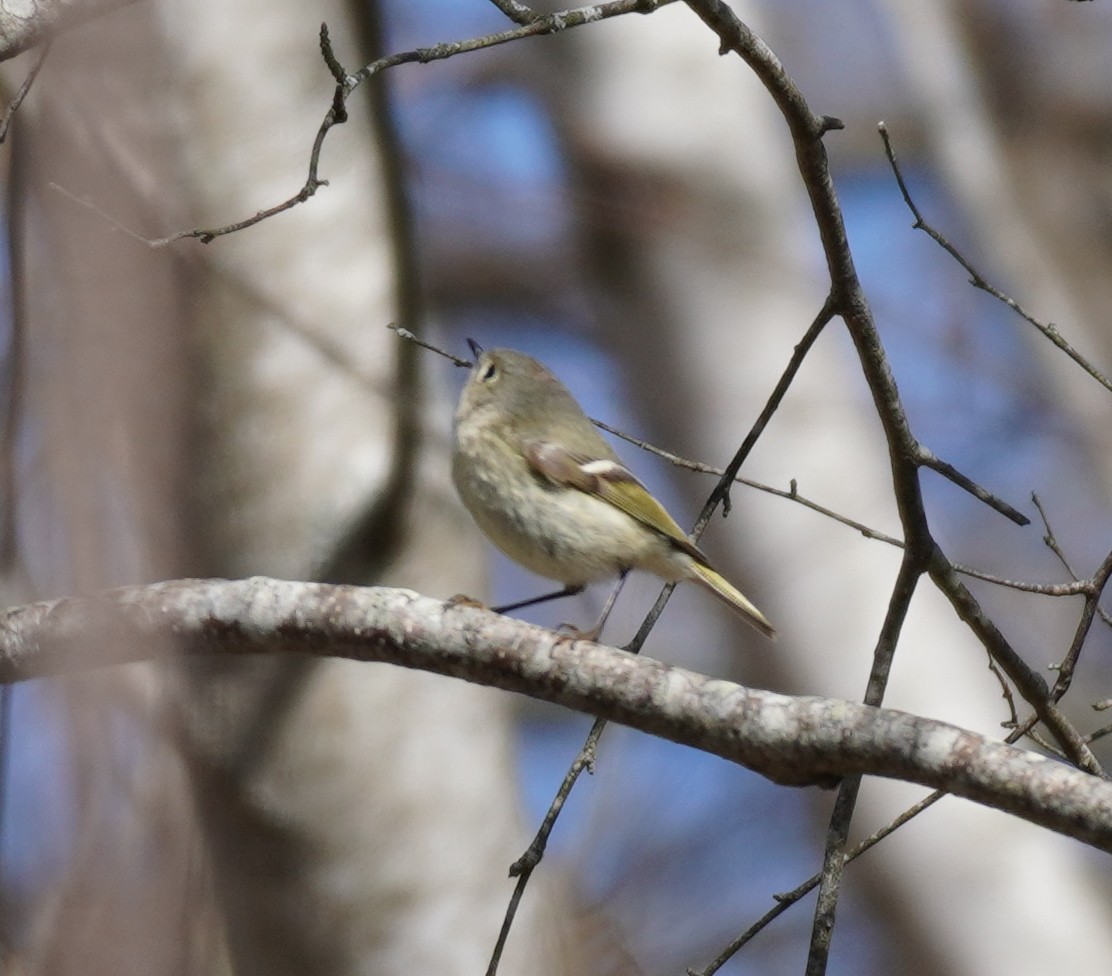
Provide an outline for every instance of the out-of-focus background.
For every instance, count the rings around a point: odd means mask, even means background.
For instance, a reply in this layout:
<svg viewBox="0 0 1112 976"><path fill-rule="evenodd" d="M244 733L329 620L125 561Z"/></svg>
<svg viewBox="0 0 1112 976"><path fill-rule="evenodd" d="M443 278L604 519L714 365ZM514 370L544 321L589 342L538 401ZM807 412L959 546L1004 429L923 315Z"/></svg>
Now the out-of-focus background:
<svg viewBox="0 0 1112 976"><path fill-rule="evenodd" d="M134 238L235 221L296 192L333 85L317 49L321 20L348 71L379 54L473 37L512 25L482 0L148 1L112 13L57 40L3 151L7 192L1 552L9 604L178 575L268 575L409 586L438 597L463 592L505 603L548 585L513 568L480 539L455 500L446 472L451 410L463 373L385 329L394 321L463 355L466 338L524 349L550 364L596 417L682 456L724 466L749 429L825 295L825 267L783 122L753 76L682 3L424 65L402 65L351 102L352 121L329 134L320 162L327 185L302 207L235 235L152 250ZM160 663L25 685L3 693L0 762L0 943L9 972L483 973L511 890L506 868L524 848L590 725L587 718L437 677L341 662L176 663L168 647L150 649ZM1020 581L1066 580L1031 494L1036 492L1063 556L1088 577L1112 542L1109 394L1015 314L967 283L967 274L911 223L876 132L884 119L919 207L986 277L1109 373L1112 237L1112 15L1104 5L1053 0L959 0L946 4L736 0L730 5L773 47L815 111L847 123L826 137L851 246L915 432L930 449L1033 517L1022 530L939 478L924 477L934 534L954 561ZM502 973L671 974L699 967L819 866L831 794L778 788L728 763L615 727L604 734L597 771L573 792L509 940ZM966 802L947 799L848 869L829 971L945 975L1100 971L1112 951L1105 856ZM678 589L643 653L736 681L801 693L860 699L900 553L791 501L739 485L730 518L713 520L702 543L782 631L770 646L692 587ZM882 436L846 332L831 324L741 474L899 536ZM928 586L917 595L886 703L998 736L1009 711L984 654ZM1028 662L1049 668L1068 648L1080 603L974 582L976 594ZM807 900L768 928L722 971L733 974L801 972L813 905ZM620 443L617 449L683 523L692 523L713 482ZM1104 724L1090 704L1109 697L1109 629L1096 626L1065 704L1083 733ZM856 825L862 838L923 795L914 787L867 781ZM660 586L634 578L603 638L627 642ZM598 586L580 598L522 612L545 625L592 620L608 591ZM5 66L11 92L29 69L27 54Z"/></svg>

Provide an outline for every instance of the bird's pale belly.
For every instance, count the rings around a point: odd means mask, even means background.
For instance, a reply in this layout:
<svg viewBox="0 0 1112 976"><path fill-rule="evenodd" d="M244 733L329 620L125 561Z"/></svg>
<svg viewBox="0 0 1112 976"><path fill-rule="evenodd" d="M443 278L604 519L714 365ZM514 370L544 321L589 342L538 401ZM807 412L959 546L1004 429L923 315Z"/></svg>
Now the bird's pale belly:
<svg viewBox="0 0 1112 976"><path fill-rule="evenodd" d="M645 569L667 579L679 579L687 575L672 545L660 535L646 533L644 527L613 505L571 488L549 487L527 475L493 483L486 468L474 464L466 452L457 452L453 462L453 473L461 499L476 522L493 543L513 560L539 575L568 584L584 584L616 576L631 567Z"/></svg>

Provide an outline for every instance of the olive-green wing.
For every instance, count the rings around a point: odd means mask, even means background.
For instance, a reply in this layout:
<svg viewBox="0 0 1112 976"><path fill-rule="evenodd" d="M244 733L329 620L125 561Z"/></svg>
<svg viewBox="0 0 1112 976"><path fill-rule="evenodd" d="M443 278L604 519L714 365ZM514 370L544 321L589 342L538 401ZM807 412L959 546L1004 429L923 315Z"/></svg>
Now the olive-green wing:
<svg viewBox="0 0 1112 976"><path fill-rule="evenodd" d="M571 487L601 499L669 539L676 547L686 552L699 562L708 565L706 558L664 508L626 467L614 460L592 458L574 453L550 441L524 442L523 452L530 467L539 474L555 484Z"/></svg>

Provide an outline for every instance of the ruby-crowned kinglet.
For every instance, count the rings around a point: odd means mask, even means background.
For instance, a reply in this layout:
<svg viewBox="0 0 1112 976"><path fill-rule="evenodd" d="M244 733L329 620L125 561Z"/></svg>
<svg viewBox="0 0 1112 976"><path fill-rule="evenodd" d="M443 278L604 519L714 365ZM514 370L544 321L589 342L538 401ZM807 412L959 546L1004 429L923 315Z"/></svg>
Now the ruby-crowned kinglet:
<svg viewBox="0 0 1112 976"><path fill-rule="evenodd" d="M480 528L499 549L529 570L566 585L557 596L579 592L586 584L641 568L671 582L689 579L705 587L766 636L776 633L765 617L746 597L719 574L650 492L629 472L562 383L548 369L528 355L506 349L482 351L473 343L477 358L462 393L455 416L453 478L460 497ZM515 603L510 609L542 601L549 596Z"/></svg>

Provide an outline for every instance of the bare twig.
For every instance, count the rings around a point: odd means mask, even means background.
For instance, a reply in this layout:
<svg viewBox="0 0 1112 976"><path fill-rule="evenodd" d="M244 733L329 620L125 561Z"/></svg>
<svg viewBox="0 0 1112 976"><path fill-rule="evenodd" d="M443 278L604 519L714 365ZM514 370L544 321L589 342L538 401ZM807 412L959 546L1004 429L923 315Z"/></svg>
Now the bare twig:
<svg viewBox="0 0 1112 976"><path fill-rule="evenodd" d="M913 228L922 230L950 255L970 276L970 284L994 297L1024 319L1102 386L1112 393L1112 381L1093 365L1064 338L1053 323L1042 323L1009 296L992 285L958 250L946 237L926 222L911 195L899 166L887 127L882 121L878 126L888 160L904 201L914 218Z"/></svg>
<svg viewBox="0 0 1112 976"><path fill-rule="evenodd" d="M67 191L67 195L105 217L115 226L153 248L161 248L181 240L193 238L207 244L219 237L242 231L303 204L329 183L319 175L321 153L328 134L333 127L347 121L346 102L363 83L388 70L404 64L432 62L530 37L556 33L597 21L633 13L647 13L677 0L610 0L606 2L535 17L513 29L461 41L449 42L398 53L372 61L352 74L347 74L333 52L327 24L320 25L320 45L323 59L336 83L330 106L316 133L310 153L307 178L301 188L287 199L243 219L222 226L178 231L160 238L151 239L125 228L94 205Z"/></svg>
<svg viewBox="0 0 1112 976"><path fill-rule="evenodd" d="M957 577L956 573L940 550L936 550L930 569L931 578L951 602L961 619L967 623L1028 703L1071 761L1092 774L1104 777L1104 772L1082 736L1072 726L1050 696L1050 691L1045 680L1025 663Z"/></svg>
<svg viewBox="0 0 1112 976"><path fill-rule="evenodd" d="M1031 499L1037 510L1044 527L1043 542L1057 558L1072 579L1077 580L1078 576L1060 546L1050 524L1048 515L1037 493L1032 492Z"/></svg>
<svg viewBox="0 0 1112 976"><path fill-rule="evenodd" d="M712 962L702 970L689 970L689 976L713 976L726 962L772 922L816 888L824 877L820 871L790 891L773 895L776 905L728 944ZM859 843L845 855L845 865L852 862L949 794L945 791L938 789L904 811L887 824ZM1016 742L1022 735L1017 731L1010 734L1004 741L1010 744ZM1001 674L990 661L990 667L999 678ZM1005 697L1012 699L1004 681ZM1112 732L1112 724L1104 732Z"/></svg>
<svg viewBox="0 0 1112 976"><path fill-rule="evenodd" d="M126 226L104 211L93 201L85 197L77 195L65 187L55 182L48 182L47 186L52 190L99 216L115 229L140 243L154 247L157 243Z"/></svg>
<svg viewBox="0 0 1112 976"><path fill-rule="evenodd" d="M1074 581L1066 583L1037 583L1011 579L961 564L953 563L952 567L959 574L1004 587L1030 593L1056 597L1066 597L1086 594L1090 585L1089 581Z"/></svg>
<svg viewBox="0 0 1112 976"><path fill-rule="evenodd" d="M768 494L795 502L813 511L859 532L862 536L902 549L905 545L900 539L837 512L801 494L796 481L792 479L787 490L782 489L751 479L739 476L734 479L734 483ZM1083 595L1089 592L1093 581L1075 579L1065 583L1040 583L1009 578L970 566L954 563L953 567L959 574L1004 587L1030 593L1056 597ZM680 456L612 426L601 420L593 419L593 423L600 428L648 453L655 455L677 467L699 473L722 476L724 469ZM1106 613L1098 608L1098 613L1109 622Z"/></svg>
<svg viewBox="0 0 1112 976"><path fill-rule="evenodd" d="M1091 743L1095 742L1102 738L1103 738L1112 733L1112 725L1106 725L1088 734L1087 741Z"/></svg>
<svg viewBox="0 0 1112 976"><path fill-rule="evenodd" d="M1030 525L1030 519L1012 506L974 482L947 462L943 461L927 448L919 444L918 459L920 464L933 470L945 477L953 483L1020 526Z"/></svg>
<svg viewBox="0 0 1112 976"><path fill-rule="evenodd" d="M319 41L322 57L332 76L337 85L341 89L346 85L348 77L346 72L335 53L327 25L322 23L319 35ZM339 121L346 121L346 115Z"/></svg>
<svg viewBox="0 0 1112 976"><path fill-rule="evenodd" d="M728 944L713 961L701 970L688 970L689 976L712 976L739 951L770 924L818 887L824 876L820 871L790 891L773 895L776 904L747 929ZM855 846L844 858L846 866L947 795L945 791L935 791L902 813L888 824Z"/></svg>
<svg viewBox="0 0 1112 976"><path fill-rule="evenodd" d="M809 976L825 972L829 954L846 855L846 847L862 779L856 776L845 778L840 785L828 828L806 971ZM916 587L926 568L922 559L915 550L908 548L905 552L877 643L864 700L865 705L878 707L882 704L896 649Z"/></svg>
<svg viewBox="0 0 1112 976"><path fill-rule="evenodd" d="M425 340L419 338L407 329L394 323L389 323L386 327L397 334L400 338L404 339L430 351L434 352L449 360L456 366L462 368L469 368L474 364L469 360L455 356L442 348Z"/></svg>
<svg viewBox="0 0 1112 976"><path fill-rule="evenodd" d="M787 365L761 413L734 456L723 472L718 483L707 502L696 524L695 535L696 540L708 522L721 501L725 515L730 511L729 495L731 487L741 466L781 403L805 358L830 320L835 314L833 296L828 296L827 300L799 342L795 347Z"/></svg>
<svg viewBox="0 0 1112 976"><path fill-rule="evenodd" d="M1056 703L1062 699L1071 685L1074 671L1086 638L1099 608L1099 601L1112 575L1112 551L1105 558L1092 579L1083 582L1086 601L1070 647L1062 662L1056 666L1057 676L1055 683L1049 694L1050 700ZM1058 752L1034 734L1033 729L1041 718L1037 712L1017 727L1020 734L1030 735L1032 739L1052 753ZM1091 733L1082 740L1089 745L1101 736ZM1053 538L1040 505L1040 511L1047 526L1048 538Z"/></svg>
<svg viewBox="0 0 1112 976"><path fill-rule="evenodd" d="M47 40L41 47L30 70L0 121L0 144L5 141L10 127L16 113L22 104L44 64L50 52L51 41Z"/></svg>
<svg viewBox="0 0 1112 976"><path fill-rule="evenodd" d="M1051 692L1052 700L1059 701L1064 696L1072 681L1073 674L1083 646L1099 606L1099 602L1112 574L1112 551L1105 558L1093 577L1088 583L1085 604L1069 650L1061 663L1056 667L1057 677Z"/></svg>
<svg viewBox="0 0 1112 976"><path fill-rule="evenodd" d="M1009 717L1001 723L1002 727L1013 729L1018 728L1018 715L1012 690L1006 676L993 659L989 656L988 661L989 670L1001 685L1001 695L1008 707Z"/></svg>
<svg viewBox="0 0 1112 976"><path fill-rule="evenodd" d="M1072 580L1084 588L1090 587L1093 581L1081 581L1062 549L1051 526L1045 509L1037 493L1032 492L1032 501L1038 512L1044 527L1043 542L1057 558ZM1100 608L1098 603L1097 610L1098 614L1106 625L1112 626L1112 615Z"/></svg>
<svg viewBox="0 0 1112 976"><path fill-rule="evenodd" d="M509 875L518 878L500 929L487 971L487 976L495 976L520 902L532 873L543 857L549 837L568 797L583 770L593 773L597 754L598 742L607 723L604 719L597 719L593 725L580 752L569 768L548 810L536 835L525 852L510 868Z"/></svg>

